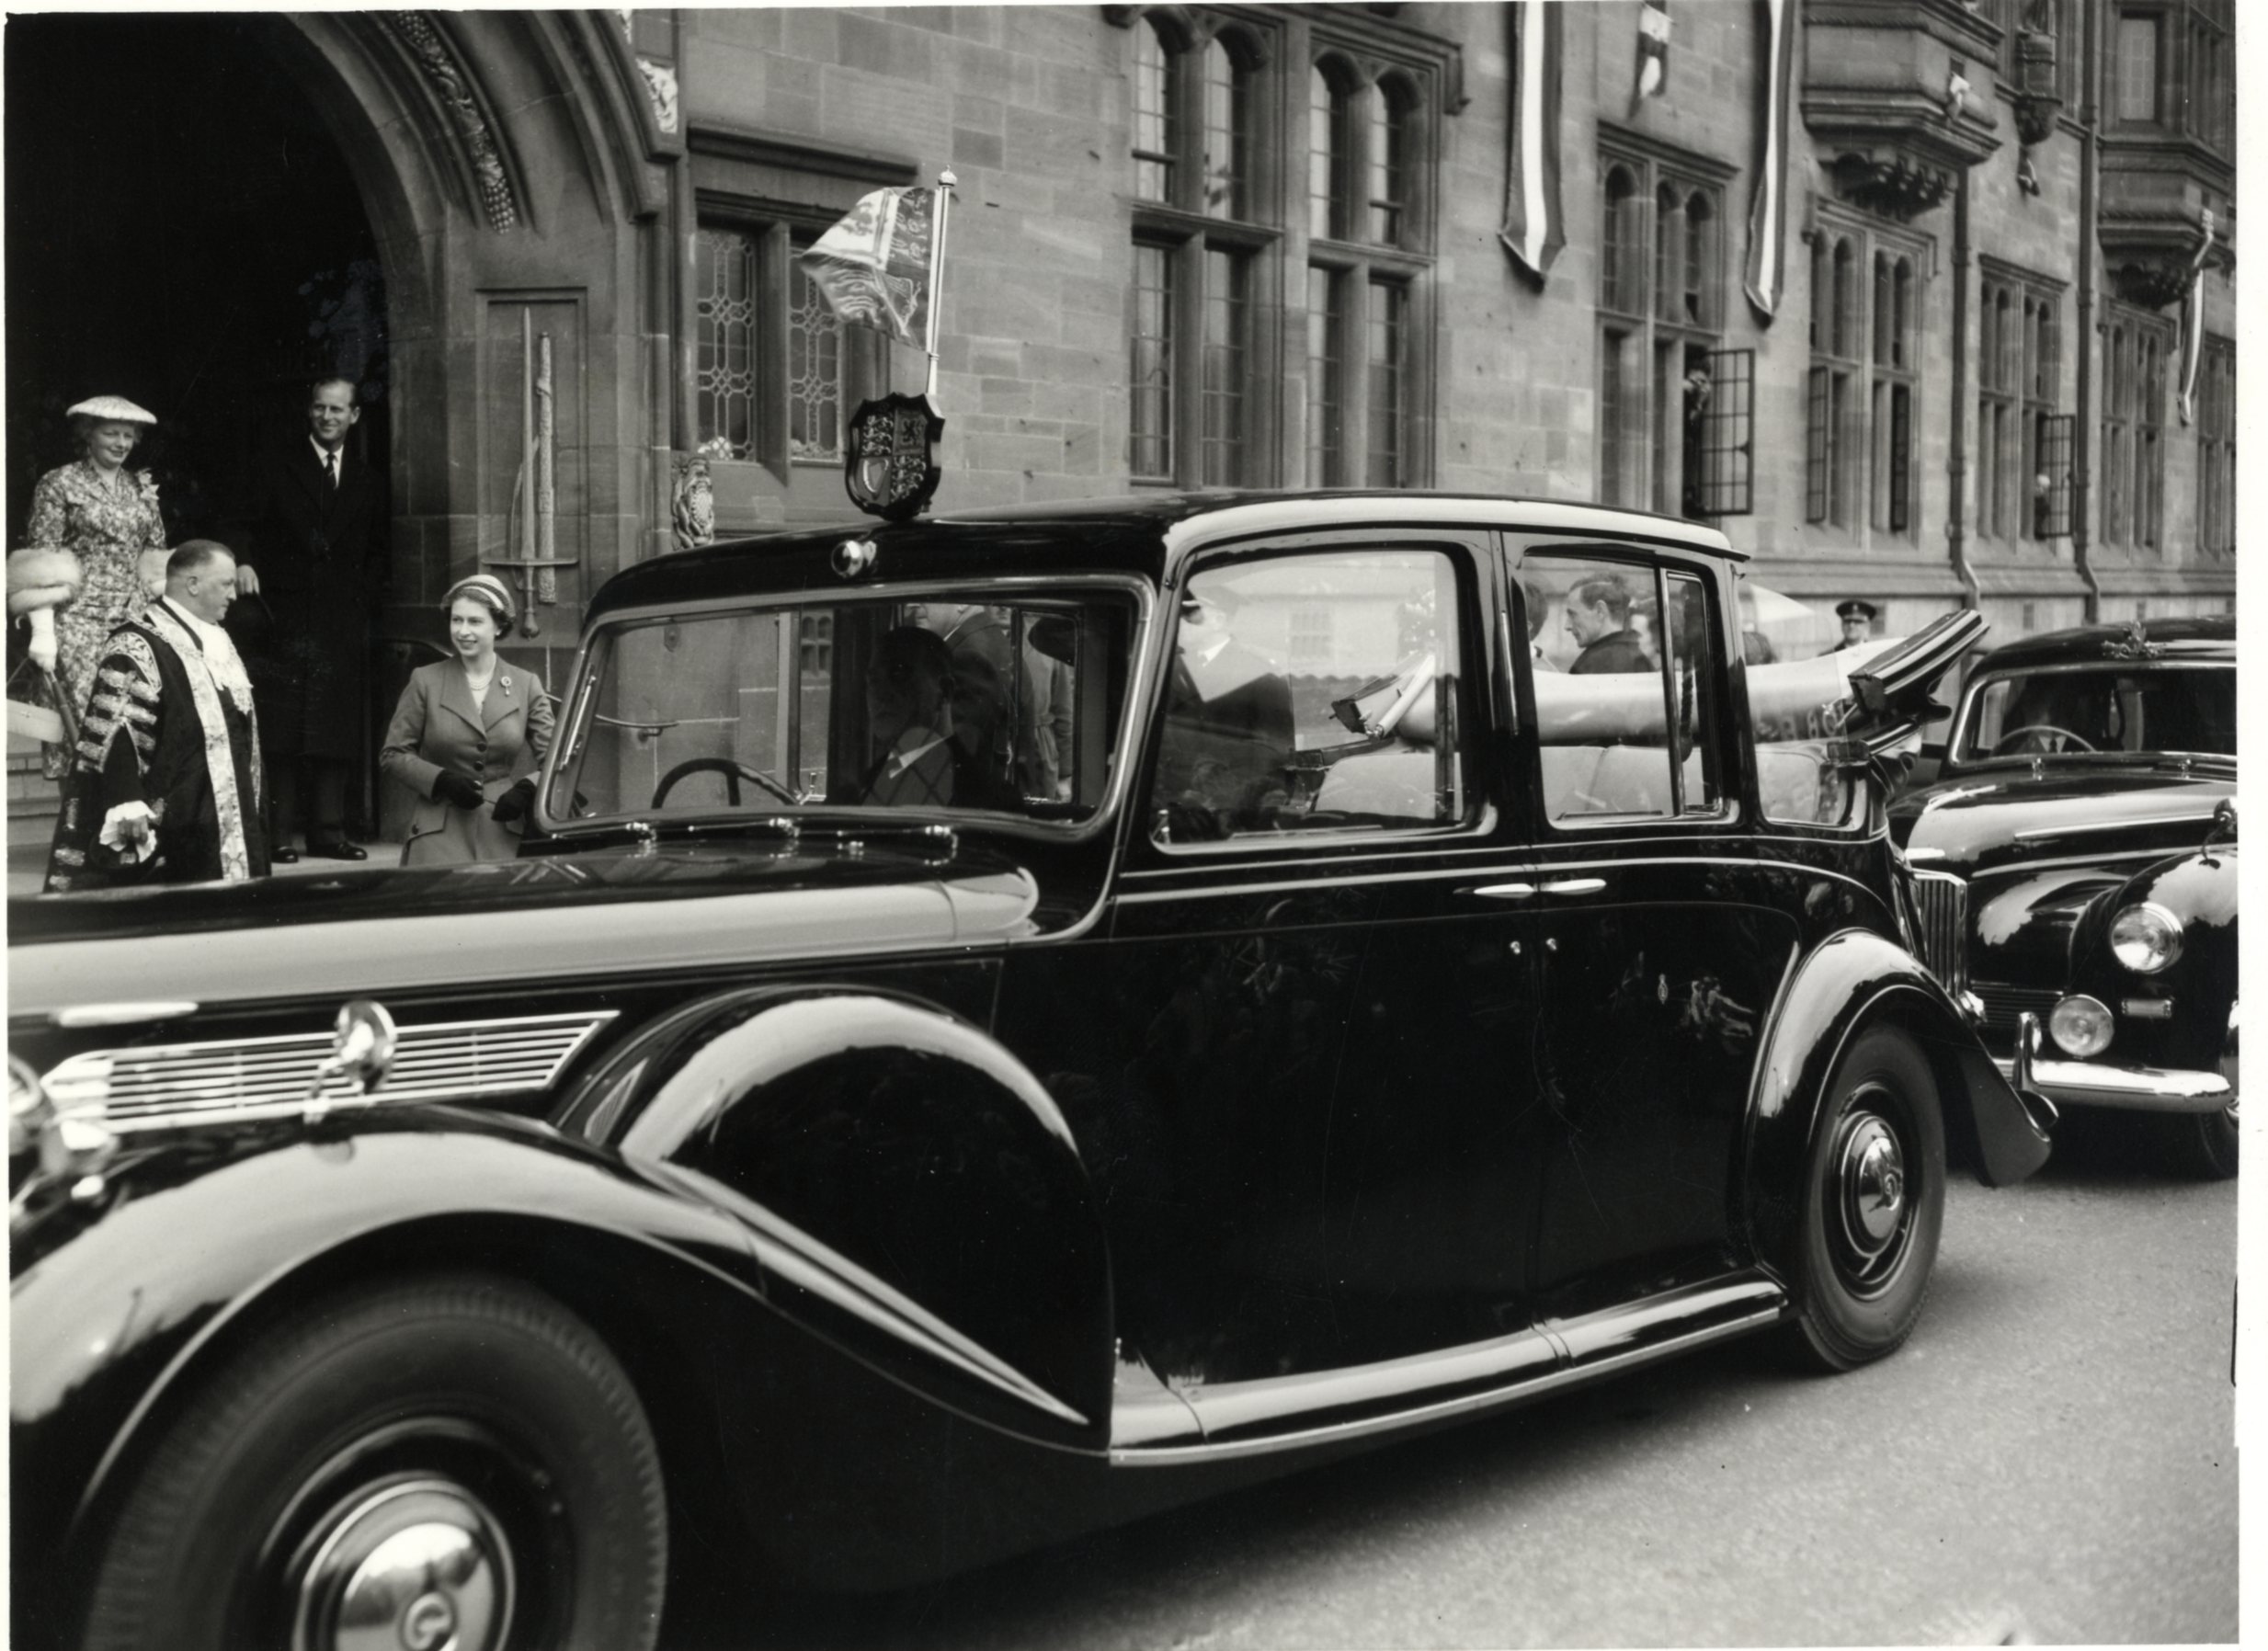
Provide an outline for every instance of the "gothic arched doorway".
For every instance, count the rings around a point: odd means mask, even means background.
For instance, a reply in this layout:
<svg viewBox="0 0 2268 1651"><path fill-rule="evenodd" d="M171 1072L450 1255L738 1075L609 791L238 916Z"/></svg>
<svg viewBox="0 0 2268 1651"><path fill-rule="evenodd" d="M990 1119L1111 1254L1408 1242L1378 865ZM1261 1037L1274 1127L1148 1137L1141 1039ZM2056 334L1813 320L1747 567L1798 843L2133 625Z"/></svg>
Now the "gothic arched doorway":
<svg viewBox="0 0 2268 1651"><path fill-rule="evenodd" d="M161 423L133 462L156 475L170 541L229 531L249 456L302 428L307 380L329 372L353 379L366 408L349 450L383 476L391 465L385 299L377 245L356 184L299 76L271 52L279 20L244 14L19 15L6 23L7 532L19 544L33 484L45 470L74 458L63 411L93 393L119 393L153 410Z"/></svg>

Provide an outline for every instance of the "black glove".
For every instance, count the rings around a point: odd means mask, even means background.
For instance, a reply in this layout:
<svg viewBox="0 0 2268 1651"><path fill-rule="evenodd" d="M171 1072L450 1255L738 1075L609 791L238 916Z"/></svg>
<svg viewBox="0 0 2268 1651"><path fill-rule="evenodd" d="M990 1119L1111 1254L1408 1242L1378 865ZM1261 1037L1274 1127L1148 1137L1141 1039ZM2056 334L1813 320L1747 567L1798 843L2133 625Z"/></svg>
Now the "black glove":
<svg viewBox="0 0 2268 1651"><path fill-rule="evenodd" d="M493 808L493 817L500 824L507 824L521 819L531 805L535 789L533 777L525 777L514 784L496 799Z"/></svg>
<svg viewBox="0 0 2268 1651"><path fill-rule="evenodd" d="M445 770L439 774L434 783L433 791L436 798L449 804L469 810L475 810L483 805L484 799L481 787L471 780L456 772Z"/></svg>

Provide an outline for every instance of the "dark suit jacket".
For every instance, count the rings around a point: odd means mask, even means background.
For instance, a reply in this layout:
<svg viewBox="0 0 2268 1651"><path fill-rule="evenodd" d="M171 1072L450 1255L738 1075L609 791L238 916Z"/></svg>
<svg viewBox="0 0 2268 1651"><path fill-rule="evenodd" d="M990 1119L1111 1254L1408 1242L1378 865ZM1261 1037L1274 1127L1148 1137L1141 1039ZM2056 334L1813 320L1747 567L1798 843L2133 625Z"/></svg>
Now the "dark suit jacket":
<svg viewBox="0 0 2268 1651"><path fill-rule="evenodd" d="M1586 646L1568 668L1569 675L1642 672L1655 668L1635 632L1626 629L1600 637Z"/></svg>
<svg viewBox="0 0 2268 1651"><path fill-rule="evenodd" d="M1269 659L1232 638L1208 656L1197 646L1177 654L1169 684L1165 737L1159 758L1157 803L1211 815L1211 826L1200 835L1223 835L1245 827L1270 790L1282 784L1282 770L1294 747L1294 710L1289 682Z"/></svg>
<svg viewBox="0 0 2268 1651"><path fill-rule="evenodd" d="M385 566L383 482L359 455L345 458L337 488L332 487L309 439L302 434L258 457L242 514L243 556L261 580L261 598L275 621L271 632L247 658L258 694L263 734L270 755L351 759L361 756L367 707L368 655Z"/></svg>
<svg viewBox="0 0 2268 1651"><path fill-rule="evenodd" d="M333 488L310 440L302 434L256 459L245 516L249 540L245 559L255 567L265 589L286 593L321 590L372 596L382 575L384 499L382 481L361 455L346 454L338 485Z"/></svg>

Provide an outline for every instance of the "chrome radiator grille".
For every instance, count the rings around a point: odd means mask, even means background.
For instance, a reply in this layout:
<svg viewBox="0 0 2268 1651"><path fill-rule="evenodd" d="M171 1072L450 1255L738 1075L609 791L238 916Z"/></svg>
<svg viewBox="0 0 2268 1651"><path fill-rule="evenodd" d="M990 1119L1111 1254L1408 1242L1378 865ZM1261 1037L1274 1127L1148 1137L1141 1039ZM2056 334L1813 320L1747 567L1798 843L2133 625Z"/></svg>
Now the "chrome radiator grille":
<svg viewBox="0 0 2268 1651"><path fill-rule="evenodd" d="M1966 922L1967 882L1963 878L1945 872L1917 871L1912 873L1912 885L1920 928L1919 939L1922 961L1950 994L1957 995L1967 987Z"/></svg>
<svg viewBox="0 0 2268 1651"><path fill-rule="evenodd" d="M131 1130L289 1114L304 1105L319 1065L331 1053L332 1036L325 1032L86 1052L60 1064L44 1080L59 1111L95 1107L113 1129ZM571 1059L618 1011L606 1010L402 1027L389 1076L370 1099L381 1104L492 1098L539 1091L552 1084ZM351 1103L362 1099L357 1087L342 1075L326 1081L321 1093L329 1101Z"/></svg>

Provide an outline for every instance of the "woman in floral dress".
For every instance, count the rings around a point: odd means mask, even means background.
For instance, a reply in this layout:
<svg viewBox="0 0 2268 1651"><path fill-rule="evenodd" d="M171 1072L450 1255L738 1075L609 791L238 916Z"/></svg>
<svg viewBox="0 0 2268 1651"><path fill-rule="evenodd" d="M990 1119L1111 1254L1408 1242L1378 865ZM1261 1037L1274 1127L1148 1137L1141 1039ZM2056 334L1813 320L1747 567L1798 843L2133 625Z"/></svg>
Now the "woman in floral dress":
<svg viewBox="0 0 2268 1651"><path fill-rule="evenodd" d="M105 394L79 404L68 411L84 458L47 473L35 487L25 541L31 547L70 550L80 562L85 580L75 598L56 609L56 680L74 717L84 714L104 644L113 628L147 604L138 572L138 559L145 550L165 548L165 537L155 484L148 472L127 472L125 463L146 427L155 425L154 416L122 397ZM43 746L43 770L49 779L61 779L69 767L70 752L61 746Z"/></svg>

